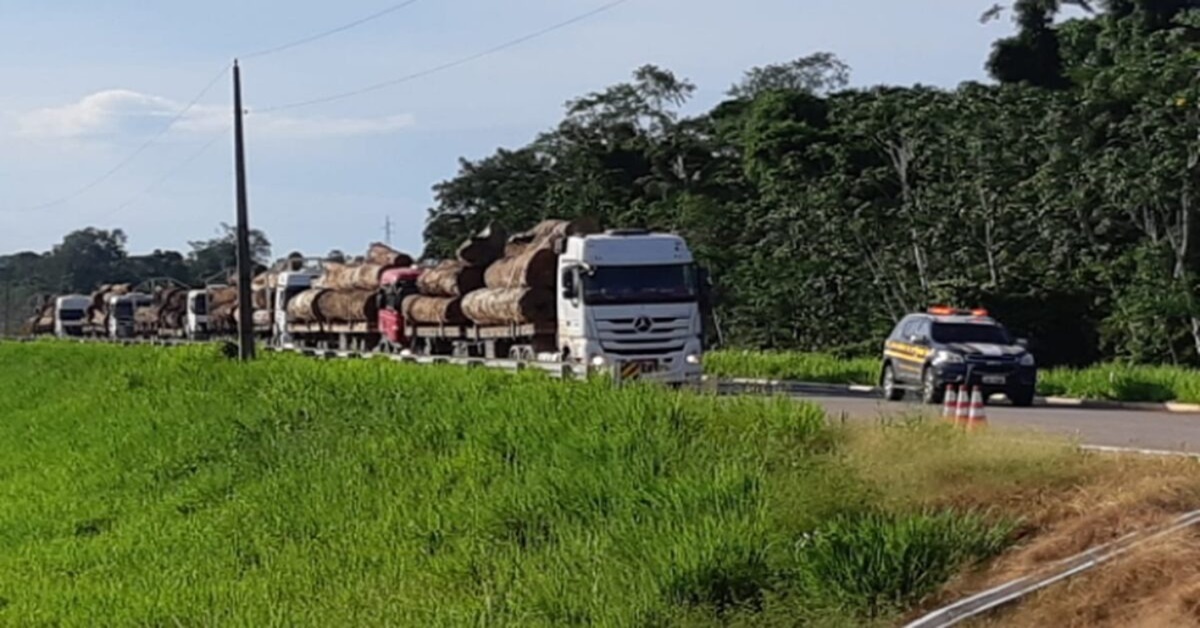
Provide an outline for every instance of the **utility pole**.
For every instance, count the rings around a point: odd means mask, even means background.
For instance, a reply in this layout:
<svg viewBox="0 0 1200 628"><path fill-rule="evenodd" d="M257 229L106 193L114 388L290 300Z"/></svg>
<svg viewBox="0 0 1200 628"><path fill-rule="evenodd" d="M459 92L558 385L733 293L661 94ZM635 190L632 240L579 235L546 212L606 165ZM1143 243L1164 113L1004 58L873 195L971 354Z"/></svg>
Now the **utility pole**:
<svg viewBox="0 0 1200 628"><path fill-rule="evenodd" d="M238 311L239 346L239 359L243 361L253 360L255 355L252 290L251 291L253 261L249 241L248 197L247 192L244 146L243 112L240 69L236 59L233 66L235 154L237 219L236 237L237 241Z"/></svg>
<svg viewBox="0 0 1200 628"><path fill-rule="evenodd" d="M390 214L385 217L385 242L388 246L392 246L392 224L390 218Z"/></svg>

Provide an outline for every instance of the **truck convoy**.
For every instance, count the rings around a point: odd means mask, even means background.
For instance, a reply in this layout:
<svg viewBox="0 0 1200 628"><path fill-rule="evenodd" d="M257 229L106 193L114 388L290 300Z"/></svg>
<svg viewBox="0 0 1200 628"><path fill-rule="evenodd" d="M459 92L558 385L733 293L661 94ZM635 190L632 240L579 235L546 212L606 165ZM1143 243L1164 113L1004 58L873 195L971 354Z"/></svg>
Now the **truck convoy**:
<svg viewBox="0 0 1200 628"><path fill-rule="evenodd" d="M464 241L453 258L429 267L417 267L412 257L376 242L354 263L289 257L257 276L252 287L255 329L260 339L281 348L375 351L417 356L473 358L486 362L549 362L599 370L621 369L623 374L675 384L698 382L701 378L703 286L687 243L677 235L637 230L601 230L591 221L548 220L512 237L492 227ZM238 305L236 286L216 285L197 290L165 285L144 293L126 285L108 285L91 296L60 296L55 305L56 336L104 336L110 338L173 338L193 340L235 335Z"/></svg>

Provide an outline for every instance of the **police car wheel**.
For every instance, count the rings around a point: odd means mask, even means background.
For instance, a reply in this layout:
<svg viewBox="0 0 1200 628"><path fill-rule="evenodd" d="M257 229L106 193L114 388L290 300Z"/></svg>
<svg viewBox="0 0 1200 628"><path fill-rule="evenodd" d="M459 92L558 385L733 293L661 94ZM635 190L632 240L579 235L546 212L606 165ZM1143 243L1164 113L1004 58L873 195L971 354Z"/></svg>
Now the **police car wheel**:
<svg viewBox="0 0 1200 628"><path fill-rule="evenodd" d="M1011 391L1006 395L1014 407L1029 407L1033 405L1036 393L1034 388L1030 387Z"/></svg>
<svg viewBox="0 0 1200 628"><path fill-rule="evenodd" d="M945 393L944 389L938 386L936 374L932 369L926 369L922 378L922 399L925 404L939 404L943 402Z"/></svg>
<svg viewBox="0 0 1200 628"><path fill-rule="evenodd" d="M889 401L900 401L904 395L904 391L898 387L895 376L894 370L891 364L885 365L881 379L881 385L883 392L884 398Z"/></svg>

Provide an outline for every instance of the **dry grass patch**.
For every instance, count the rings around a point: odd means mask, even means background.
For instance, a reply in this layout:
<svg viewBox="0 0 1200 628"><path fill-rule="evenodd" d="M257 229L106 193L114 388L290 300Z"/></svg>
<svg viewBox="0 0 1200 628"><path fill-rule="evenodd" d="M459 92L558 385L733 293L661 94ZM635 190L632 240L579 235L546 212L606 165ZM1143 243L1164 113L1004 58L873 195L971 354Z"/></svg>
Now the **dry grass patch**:
<svg viewBox="0 0 1200 628"><path fill-rule="evenodd" d="M1013 519L1019 524L1014 548L984 567L966 571L921 606L928 610L1017 578L1039 572L1068 557L1138 531L1152 529L1200 507L1200 461L1182 457L1119 456L1081 452L1069 442L996 429L970 434L936 422L908 420L870 428L846 428L843 458L895 508L929 507L981 512L996 519ZM1072 579L978 624L989 626L1175 626L1200 624L1200 531L1176 535L1137 550L1087 576Z"/></svg>

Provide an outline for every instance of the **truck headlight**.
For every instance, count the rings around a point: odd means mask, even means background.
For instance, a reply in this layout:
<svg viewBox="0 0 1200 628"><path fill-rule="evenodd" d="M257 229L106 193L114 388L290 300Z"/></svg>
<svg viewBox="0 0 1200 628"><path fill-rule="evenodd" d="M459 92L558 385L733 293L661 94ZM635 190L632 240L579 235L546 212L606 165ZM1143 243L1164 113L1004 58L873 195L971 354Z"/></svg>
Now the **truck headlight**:
<svg viewBox="0 0 1200 628"><path fill-rule="evenodd" d="M591 365L594 367L599 368L604 366L606 362L604 356L600 355L596 355L591 358Z"/></svg>
<svg viewBox="0 0 1200 628"><path fill-rule="evenodd" d="M685 362L690 365L699 365L702 361L702 357L698 354L694 353L690 353L685 356Z"/></svg>
<svg viewBox="0 0 1200 628"><path fill-rule="evenodd" d="M1035 366L1036 362L1032 353L1026 353L1021 356L1019 365L1029 367Z"/></svg>
<svg viewBox="0 0 1200 628"><path fill-rule="evenodd" d="M935 365L950 364L961 364L965 361L962 355L947 351L942 350L937 352L934 357L933 362Z"/></svg>

